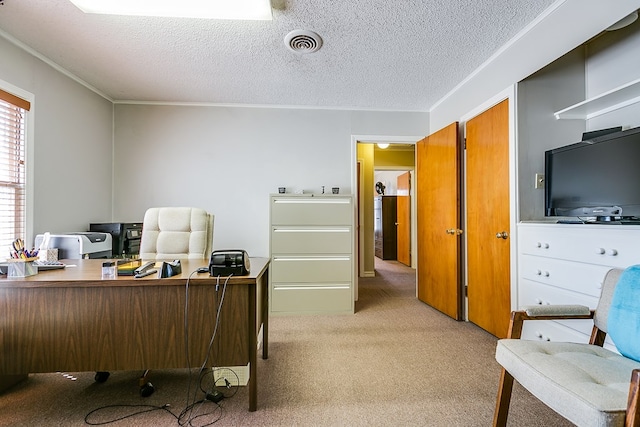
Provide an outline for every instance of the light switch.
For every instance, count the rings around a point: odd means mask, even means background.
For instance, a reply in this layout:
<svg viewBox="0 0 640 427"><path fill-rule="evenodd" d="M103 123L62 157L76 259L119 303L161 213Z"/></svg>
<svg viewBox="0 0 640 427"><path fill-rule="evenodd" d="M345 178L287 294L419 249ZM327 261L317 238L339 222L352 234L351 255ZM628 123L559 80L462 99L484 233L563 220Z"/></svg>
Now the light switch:
<svg viewBox="0 0 640 427"><path fill-rule="evenodd" d="M544 186L545 178L544 174L536 173L535 175L535 179L534 188L537 189L544 189Z"/></svg>

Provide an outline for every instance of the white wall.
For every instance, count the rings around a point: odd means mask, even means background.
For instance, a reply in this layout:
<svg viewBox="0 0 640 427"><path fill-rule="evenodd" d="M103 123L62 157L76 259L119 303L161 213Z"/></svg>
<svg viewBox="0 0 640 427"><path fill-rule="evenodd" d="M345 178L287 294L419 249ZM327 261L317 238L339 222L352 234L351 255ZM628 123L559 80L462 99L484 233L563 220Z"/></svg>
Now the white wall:
<svg viewBox="0 0 640 427"><path fill-rule="evenodd" d="M214 249L243 248L252 256L268 256L269 194L277 192L278 187L285 186L289 191L302 190L319 193L323 184L327 190L334 186L341 187L341 193L352 193L351 183L354 164L351 134L366 134L397 136L428 134L428 113L386 113L380 112L295 109L189 106L133 105L115 105L114 186L114 219L121 221L140 221L149 206L194 206L203 208L215 214Z"/></svg>
<svg viewBox="0 0 640 427"><path fill-rule="evenodd" d="M27 241L31 241L34 235L46 231L59 232L87 230L89 222L109 220L111 216L112 138L112 103L56 70L46 63L0 36L0 79L33 95L32 107L27 120L33 120L33 150L27 153L28 166L32 168L32 180L26 184L33 190L31 213L33 224L27 224Z"/></svg>

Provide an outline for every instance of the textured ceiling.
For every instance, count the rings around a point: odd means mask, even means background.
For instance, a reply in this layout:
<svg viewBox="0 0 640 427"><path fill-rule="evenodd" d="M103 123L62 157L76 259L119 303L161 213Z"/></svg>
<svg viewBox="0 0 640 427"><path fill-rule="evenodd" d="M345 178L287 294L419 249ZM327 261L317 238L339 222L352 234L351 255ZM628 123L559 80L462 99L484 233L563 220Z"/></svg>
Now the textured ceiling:
<svg viewBox="0 0 640 427"><path fill-rule="evenodd" d="M408 111L426 111L556 0L273 0L273 21L235 21L92 15L83 13L67 0L0 0L0 32L31 48L115 101L132 101L299 106ZM291 52L284 44L285 35L295 29L313 30L323 38L323 47L310 55Z"/></svg>

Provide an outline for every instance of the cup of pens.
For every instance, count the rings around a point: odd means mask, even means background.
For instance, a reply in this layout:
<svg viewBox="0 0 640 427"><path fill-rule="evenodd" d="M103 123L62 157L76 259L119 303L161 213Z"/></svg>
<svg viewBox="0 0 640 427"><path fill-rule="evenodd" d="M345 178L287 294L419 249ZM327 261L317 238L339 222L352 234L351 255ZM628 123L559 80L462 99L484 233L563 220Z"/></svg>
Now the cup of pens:
<svg viewBox="0 0 640 427"><path fill-rule="evenodd" d="M37 274L38 270L33 261L37 260L38 251L34 249L30 251L24 247L24 243L22 239L16 239L12 244L12 249L10 252L10 257L8 260L8 272L7 276L10 278L18 278L31 276Z"/></svg>
<svg viewBox="0 0 640 427"><path fill-rule="evenodd" d="M26 248L22 239L18 238L13 241L12 246L13 249L10 254L11 259L23 260L30 259L38 259L38 250L34 248L30 250Z"/></svg>

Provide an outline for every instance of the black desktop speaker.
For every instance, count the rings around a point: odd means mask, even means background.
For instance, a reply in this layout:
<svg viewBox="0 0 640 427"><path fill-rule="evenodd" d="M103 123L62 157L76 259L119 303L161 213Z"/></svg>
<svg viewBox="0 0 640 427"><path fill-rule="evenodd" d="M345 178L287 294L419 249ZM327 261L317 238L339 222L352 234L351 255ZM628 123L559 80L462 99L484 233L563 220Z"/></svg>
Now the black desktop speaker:
<svg viewBox="0 0 640 427"><path fill-rule="evenodd" d="M237 276L244 276L249 274L250 270L250 264L249 257L246 251L242 250L220 250L212 252L209 267L210 275L214 277L221 276L228 276L232 275Z"/></svg>

